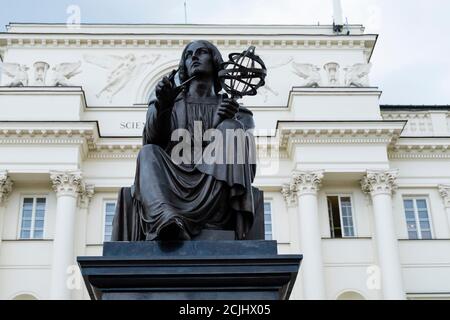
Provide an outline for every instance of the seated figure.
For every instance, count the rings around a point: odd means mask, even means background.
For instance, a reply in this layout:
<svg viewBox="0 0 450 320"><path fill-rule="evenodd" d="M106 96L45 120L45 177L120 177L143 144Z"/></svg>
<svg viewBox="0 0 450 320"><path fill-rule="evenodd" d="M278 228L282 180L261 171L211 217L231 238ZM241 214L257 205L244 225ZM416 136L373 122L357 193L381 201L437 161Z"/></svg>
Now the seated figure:
<svg viewBox="0 0 450 320"><path fill-rule="evenodd" d="M116 212L113 223L112 241L179 240L188 240L196 238L204 230L234 230L236 239L262 238L263 230L262 193L251 186L255 175L256 166L254 158L255 148L253 136L247 131L254 128L253 114L226 95L219 92L223 89L217 75L223 62L220 52L216 47L207 41L194 41L187 45L182 54L178 74L181 83L191 79L181 91L173 81L174 72L159 82L155 90L156 98L149 103L143 135L143 146L138 155L134 185L130 188L123 188L119 194ZM214 141L216 148L210 155L213 159L222 161L205 161L204 155ZM222 135L220 140L216 137L205 142L205 137L211 128ZM244 137L228 135L237 130L245 133ZM257 219L258 232L254 230ZM236 155L244 157L240 162Z"/></svg>

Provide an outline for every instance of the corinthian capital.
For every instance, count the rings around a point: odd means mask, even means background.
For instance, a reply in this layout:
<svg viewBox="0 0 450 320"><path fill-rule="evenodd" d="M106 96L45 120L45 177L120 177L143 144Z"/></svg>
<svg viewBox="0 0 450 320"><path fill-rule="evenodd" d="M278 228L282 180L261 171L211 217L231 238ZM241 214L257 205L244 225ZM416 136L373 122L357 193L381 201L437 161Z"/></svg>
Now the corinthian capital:
<svg viewBox="0 0 450 320"><path fill-rule="evenodd" d="M291 189L291 184L285 184L282 186L281 193L288 207L291 206L295 206L297 203L297 195L295 191Z"/></svg>
<svg viewBox="0 0 450 320"><path fill-rule="evenodd" d="M368 193L372 195L383 194L387 194L392 195L393 191L397 189L396 179L398 174L398 170L389 170L385 171L368 171L364 177L361 181L361 185L363 192Z"/></svg>
<svg viewBox="0 0 450 320"><path fill-rule="evenodd" d="M94 194L94 186L92 185L84 185L81 191L80 192L80 196L78 206L82 209L87 209L89 206L90 201L92 198Z"/></svg>
<svg viewBox="0 0 450 320"><path fill-rule="evenodd" d="M292 191L294 191L297 195L310 194L316 194L321 186L321 182L323 177L323 171L298 171L293 173L293 175L290 187Z"/></svg>
<svg viewBox="0 0 450 320"><path fill-rule="evenodd" d="M6 201L8 197L12 190L13 183L9 176L7 171L0 171L0 206L2 206Z"/></svg>
<svg viewBox="0 0 450 320"><path fill-rule="evenodd" d="M450 208L450 185L439 185L438 188L439 188L439 192L442 198L443 198L444 204L446 208Z"/></svg>
<svg viewBox="0 0 450 320"><path fill-rule="evenodd" d="M82 179L81 171L54 171L50 173L50 178L52 182L54 191L57 193L57 196L71 196L76 197L83 191L84 187Z"/></svg>

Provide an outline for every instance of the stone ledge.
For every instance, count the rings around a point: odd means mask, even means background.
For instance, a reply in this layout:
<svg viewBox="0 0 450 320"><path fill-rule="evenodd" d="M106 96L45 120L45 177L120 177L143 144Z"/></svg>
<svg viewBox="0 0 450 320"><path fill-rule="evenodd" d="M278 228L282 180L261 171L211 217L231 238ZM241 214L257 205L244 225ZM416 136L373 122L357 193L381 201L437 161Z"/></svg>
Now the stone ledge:
<svg viewBox="0 0 450 320"><path fill-rule="evenodd" d="M126 300L130 299L147 300L201 300L205 299L232 300L268 300L289 299L302 259L302 255L277 255L276 241L188 241L162 244L158 242L119 242L106 243L103 257L77 257L91 300Z"/></svg>

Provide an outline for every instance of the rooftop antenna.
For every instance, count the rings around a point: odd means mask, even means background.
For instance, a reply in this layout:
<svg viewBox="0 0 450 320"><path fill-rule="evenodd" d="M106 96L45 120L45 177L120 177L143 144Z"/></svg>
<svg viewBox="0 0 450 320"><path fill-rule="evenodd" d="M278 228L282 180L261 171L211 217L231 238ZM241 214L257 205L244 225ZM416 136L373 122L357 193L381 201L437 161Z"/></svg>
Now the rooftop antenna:
<svg viewBox="0 0 450 320"><path fill-rule="evenodd" d="M341 0L333 0L333 31L336 33L342 33L344 24L342 10Z"/></svg>
<svg viewBox="0 0 450 320"><path fill-rule="evenodd" d="M187 3L186 3L187 1L185 0L184 3L184 10L185 24L187 24Z"/></svg>
<svg viewBox="0 0 450 320"><path fill-rule="evenodd" d="M345 23L346 35L350 35L350 32L348 19L346 16L345 21Z"/></svg>

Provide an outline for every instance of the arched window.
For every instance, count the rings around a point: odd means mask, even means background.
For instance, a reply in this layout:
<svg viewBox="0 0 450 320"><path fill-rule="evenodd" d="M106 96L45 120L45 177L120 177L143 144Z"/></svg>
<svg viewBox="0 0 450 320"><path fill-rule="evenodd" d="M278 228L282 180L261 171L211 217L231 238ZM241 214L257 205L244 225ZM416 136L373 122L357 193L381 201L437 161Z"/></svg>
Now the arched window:
<svg viewBox="0 0 450 320"><path fill-rule="evenodd" d="M148 102L151 97L155 87L160 80L165 76L170 74L173 70L178 68L179 60L175 59L166 62L160 65L147 74L142 80L136 89L136 93L135 100L137 104L144 104L148 103ZM175 81L179 80L176 77Z"/></svg>
<svg viewBox="0 0 450 320"><path fill-rule="evenodd" d="M360 293L353 291L348 291L341 293L337 298L337 300L366 300Z"/></svg>
<svg viewBox="0 0 450 320"><path fill-rule="evenodd" d="M19 294L15 296L12 300L39 300L34 295L27 293L22 293L24 294Z"/></svg>

